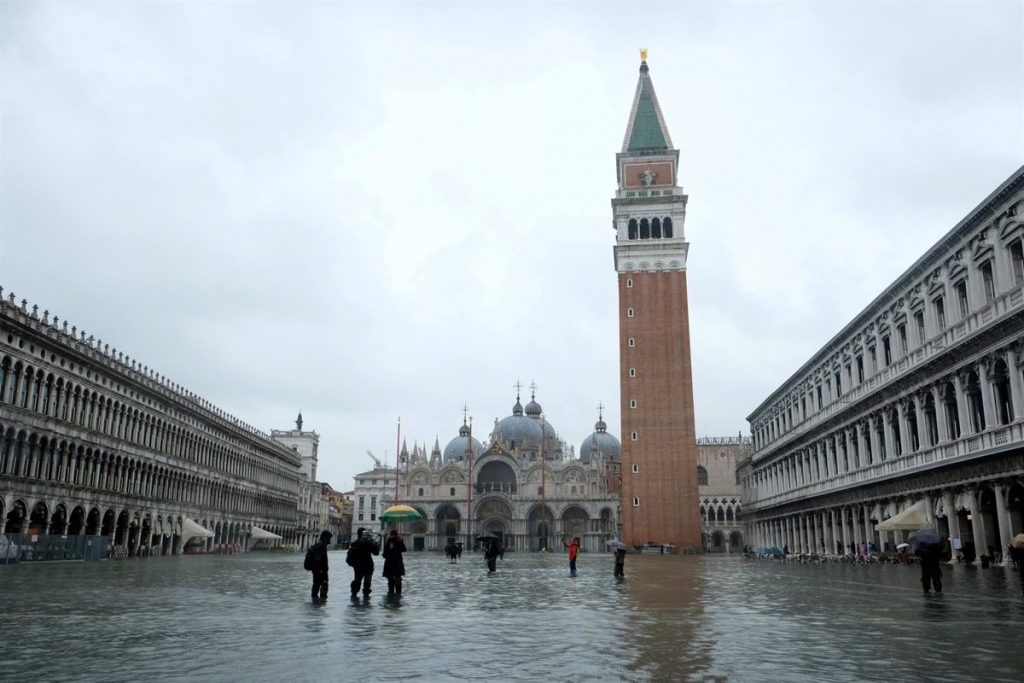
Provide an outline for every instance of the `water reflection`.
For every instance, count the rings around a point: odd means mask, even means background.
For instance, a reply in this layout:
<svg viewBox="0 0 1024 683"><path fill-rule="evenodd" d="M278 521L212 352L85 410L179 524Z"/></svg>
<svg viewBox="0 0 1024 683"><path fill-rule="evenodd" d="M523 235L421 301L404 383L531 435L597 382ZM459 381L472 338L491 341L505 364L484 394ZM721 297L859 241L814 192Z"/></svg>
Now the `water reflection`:
<svg viewBox="0 0 1024 683"><path fill-rule="evenodd" d="M792 565L724 557L629 556L624 580L614 579L612 556L581 554L578 577L570 579L565 555L508 554L489 575L480 556L469 554L457 565L436 554L409 553L402 597L376 590L369 598L349 599L350 570L333 557L332 592L323 604L309 601L310 578L298 555L196 556L110 562L24 565L0 568L0 641L6 667L0 677L21 680L210 680L215 681L398 680L417 676L427 680L759 680L818 681L948 679L1017 681L1024 677L1024 653L1018 639L1024 623L1021 578L1014 570L947 568L943 595L924 597L914 568Z"/></svg>

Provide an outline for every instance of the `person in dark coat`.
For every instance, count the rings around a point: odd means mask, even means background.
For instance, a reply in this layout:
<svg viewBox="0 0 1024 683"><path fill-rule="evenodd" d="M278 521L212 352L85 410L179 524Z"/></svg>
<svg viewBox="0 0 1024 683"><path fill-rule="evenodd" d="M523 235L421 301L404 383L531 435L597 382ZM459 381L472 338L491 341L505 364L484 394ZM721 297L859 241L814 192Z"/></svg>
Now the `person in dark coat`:
<svg viewBox="0 0 1024 683"><path fill-rule="evenodd" d="M404 542L398 535L397 531L393 529L384 544L382 554L384 559L383 576L388 580L388 594L402 595L402 577L405 573L403 555L406 550Z"/></svg>
<svg viewBox="0 0 1024 683"><path fill-rule="evenodd" d="M329 568L328 563L327 550L333 534L328 530L322 530L319 539L310 550L312 582L311 596L313 600L326 600L328 592L328 574Z"/></svg>
<svg viewBox="0 0 1024 683"><path fill-rule="evenodd" d="M624 565L626 553L626 549L622 547L617 547L615 551L615 565L614 576L617 578L624 578Z"/></svg>
<svg viewBox="0 0 1024 683"><path fill-rule="evenodd" d="M357 538L350 545L346 561L354 570L354 579L351 584L351 593L353 597L357 596L361 583L364 597L371 594L371 584L374 567L372 556L380 554L380 545L371 535L367 533L365 528L360 527L357 531Z"/></svg>
<svg viewBox="0 0 1024 683"><path fill-rule="evenodd" d="M940 565L941 557L941 553L923 549L919 549L914 553L920 558L921 574L921 581L924 593L929 594L932 586L937 594L942 592L942 573Z"/></svg>
<svg viewBox="0 0 1024 683"><path fill-rule="evenodd" d="M492 573L496 571L496 561L502 550L500 542L496 539L489 540L489 542L485 550L485 557L489 573Z"/></svg>
<svg viewBox="0 0 1024 683"><path fill-rule="evenodd" d="M450 563L455 563L457 560L458 550L458 546L453 538L449 538L446 545L445 550L447 556L448 556Z"/></svg>

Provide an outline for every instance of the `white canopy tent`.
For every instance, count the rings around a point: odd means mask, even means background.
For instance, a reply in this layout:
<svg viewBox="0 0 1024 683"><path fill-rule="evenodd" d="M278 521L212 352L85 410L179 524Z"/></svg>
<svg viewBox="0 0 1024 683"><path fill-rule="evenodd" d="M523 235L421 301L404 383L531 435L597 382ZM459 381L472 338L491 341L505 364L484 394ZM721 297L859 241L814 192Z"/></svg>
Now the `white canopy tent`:
<svg viewBox="0 0 1024 683"><path fill-rule="evenodd" d="M255 541L268 540L266 541L277 540L282 540L281 536L265 530L254 525L251 529L250 538Z"/></svg>
<svg viewBox="0 0 1024 683"><path fill-rule="evenodd" d="M899 530L908 531L912 531L924 528L930 528L931 524L928 518L925 501L922 500L915 503L902 512L895 515L879 523L875 527L877 531L894 531Z"/></svg>
<svg viewBox="0 0 1024 683"><path fill-rule="evenodd" d="M183 524L181 536L183 545L187 543L191 538L197 537L210 538L215 536L215 533L205 528L190 518L185 517Z"/></svg>

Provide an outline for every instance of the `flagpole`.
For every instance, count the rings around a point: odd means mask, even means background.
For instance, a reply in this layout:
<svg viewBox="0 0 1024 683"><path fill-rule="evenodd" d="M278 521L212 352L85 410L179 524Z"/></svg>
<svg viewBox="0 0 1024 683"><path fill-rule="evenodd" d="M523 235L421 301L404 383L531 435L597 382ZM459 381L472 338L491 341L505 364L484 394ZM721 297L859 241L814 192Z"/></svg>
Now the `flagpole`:
<svg viewBox="0 0 1024 683"><path fill-rule="evenodd" d="M396 434L396 471L395 494L395 499L394 504L399 504L399 484L400 462L400 452L401 428L400 415L398 419Z"/></svg>

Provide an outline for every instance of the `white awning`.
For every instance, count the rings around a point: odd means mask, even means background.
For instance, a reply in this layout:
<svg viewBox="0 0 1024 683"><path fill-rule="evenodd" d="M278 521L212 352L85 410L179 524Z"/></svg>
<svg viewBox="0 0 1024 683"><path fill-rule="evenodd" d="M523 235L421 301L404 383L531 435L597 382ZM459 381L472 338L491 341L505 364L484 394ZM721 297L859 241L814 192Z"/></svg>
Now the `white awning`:
<svg viewBox="0 0 1024 683"><path fill-rule="evenodd" d="M265 530L254 525L251 529L250 537L254 540L282 540L282 537L278 535Z"/></svg>
<svg viewBox="0 0 1024 683"><path fill-rule="evenodd" d="M215 533L205 528L193 520L187 517L184 519L181 537L185 541L194 537L214 537Z"/></svg>
<svg viewBox="0 0 1024 683"><path fill-rule="evenodd" d="M930 523L927 516L926 506L925 501L921 500L912 505L904 511L889 518L881 522L875 526L876 530L883 531L906 530L912 531L929 527Z"/></svg>

